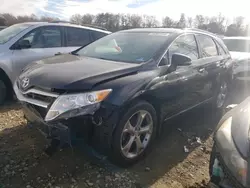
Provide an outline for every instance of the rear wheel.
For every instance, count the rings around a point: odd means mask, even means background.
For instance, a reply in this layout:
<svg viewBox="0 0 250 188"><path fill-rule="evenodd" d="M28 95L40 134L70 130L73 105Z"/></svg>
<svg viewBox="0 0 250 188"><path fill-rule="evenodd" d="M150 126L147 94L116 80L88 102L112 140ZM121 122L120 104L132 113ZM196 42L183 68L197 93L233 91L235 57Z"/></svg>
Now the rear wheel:
<svg viewBox="0 0 250 188"><path fill-rule="evenodd" d="M5 101L7 97L7 89L6 85L3 80L0 80L0 105L2 105Z"/></svg>
<svg viewBox="0 0 250 188"><path fill-rule="evenodd" d="M224 107L225 107L226 102L228 94L228 85L226 81L223 81L220 86L217 96L216 101L216 108L221 109Z"/></svg>
<svg viewBox="0 0 250 188"><path fill-rule="evenodd" d="M132 164L139 160L150 148L155 137L156 131L157 121L156 112L152 105L144 101L140 101L135 103L126 109L125 114L121 118L114 133L112 144L113 148L113 154L112 159L118 164L123 166L127 166Z"/></svg>

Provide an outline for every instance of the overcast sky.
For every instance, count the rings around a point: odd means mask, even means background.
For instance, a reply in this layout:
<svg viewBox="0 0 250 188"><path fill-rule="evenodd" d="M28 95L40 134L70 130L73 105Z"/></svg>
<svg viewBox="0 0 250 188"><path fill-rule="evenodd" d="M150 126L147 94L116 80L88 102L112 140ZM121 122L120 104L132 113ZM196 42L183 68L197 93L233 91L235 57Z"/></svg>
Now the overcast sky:
<svg viewBox="0 0 250 188"><path fill-rule="evenodd" d="M180 13L184 13L188 16L194 17L197 14L202 14L207 16L211 16L218 15L220 12L227 17L231 19L237 16L243 16L250 20L250 10L248 0L201 0L1 0L0 13L11 13L15 15L29 15L33 13L39 16L55 16L67 20L71 17L70 16L77 13L82 14L88 13L95 14L102 12L121 13L126 13L145 14L152 15L156 16L159 21L165 16L169 16L175 19L179 19Z"/></svg>

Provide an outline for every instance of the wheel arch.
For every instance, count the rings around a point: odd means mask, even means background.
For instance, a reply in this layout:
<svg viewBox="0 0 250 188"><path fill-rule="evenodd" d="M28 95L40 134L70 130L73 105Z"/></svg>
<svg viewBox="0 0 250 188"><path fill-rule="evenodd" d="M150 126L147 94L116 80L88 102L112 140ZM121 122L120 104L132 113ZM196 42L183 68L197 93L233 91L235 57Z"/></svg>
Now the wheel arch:
<svg viewBox="0 0 250 188"><path fill-rule="evenodd" d="M162 110L160 100L155 97L151 95L145 94L140 94L142 95L138 95L131 99L132 100L127 101L125 105L124 104L124 109L128 108L128 107L134 103L141 101L145 101L152 105L156 112L157 118L157 133L159 134L161 131L163 119L161 111L161 108Z"/></svg>
<svg viewBox="0 0 250 188"><path fill-rule="evenodd" d="M8 97L10 97L10 94L13 94L12 83L6 72L1 68L0 69L0 79L3 80L4 83L6 84L8 93Z"/></svg>

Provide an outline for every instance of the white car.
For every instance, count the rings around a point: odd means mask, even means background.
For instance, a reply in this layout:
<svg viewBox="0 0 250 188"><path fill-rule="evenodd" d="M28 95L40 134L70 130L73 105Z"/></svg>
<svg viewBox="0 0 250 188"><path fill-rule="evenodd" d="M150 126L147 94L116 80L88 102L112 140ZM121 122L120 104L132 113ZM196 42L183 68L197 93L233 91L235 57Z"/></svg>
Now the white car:
<svg viewBox="0 0 250 188"><path fill-rule="evenodd" d="M234 71L233 69L234 78L239 81L250 81L250 37L224 37L223 40L225 44L230 52L232 58L234 62Z"/></svg>
<svg viewBox="0 0 250 188"><path fill-rule="evenodd" d="M22 69L30 63L36 61L46 58L62 54L69 53L98 39L110 33L109 31L102 29L91 27L87 27L61 22L31 22L25 23L17 24L10 26L0 31L0 104L6 100L7 96L11 96L12 89L12 85L16 78L20 73Z"/></svg>

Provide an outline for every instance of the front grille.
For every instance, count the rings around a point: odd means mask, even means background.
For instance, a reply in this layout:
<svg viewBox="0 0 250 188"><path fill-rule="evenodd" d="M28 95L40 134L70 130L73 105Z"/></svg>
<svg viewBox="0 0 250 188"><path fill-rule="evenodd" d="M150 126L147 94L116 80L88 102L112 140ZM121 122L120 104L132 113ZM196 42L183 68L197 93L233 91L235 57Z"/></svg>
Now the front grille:
<svg viewBox="0 0 250 188"><path fill-rule="evenodd" d="M16 94L18 99L26 104L27 104L28 108L29 108L36 113L37 116L42 118L43 119L44 119L49 109L53 103L59 95L59 94L53 92L49 92L46 90L44 90L36 88L31 88L26 91L22 91L22 90L18 88L18 82L15 86L14 84L14 90Z"/></svg>
<svg viewBox="0 0 250 188"><path fill-rule="evenodd" d="M25 97L35 99L41 101L46 102L50 104L52 104L55 100L55 98L54 97L46 96L34 93L27 93L29 94L24 94Z"/></svg>
<svg viewBox="0 0 250 188"><path fill-rule="evenodd" d="M223 160L223 159L219 153L217 151L216 155L216 159L217 158L222 169L224 173L225 178L226 178L230 181L231 185L235 188L244 188L244 186L240 183L239 182L235 177L236 176L233 176L229 168L228 168Z"/></svg>

